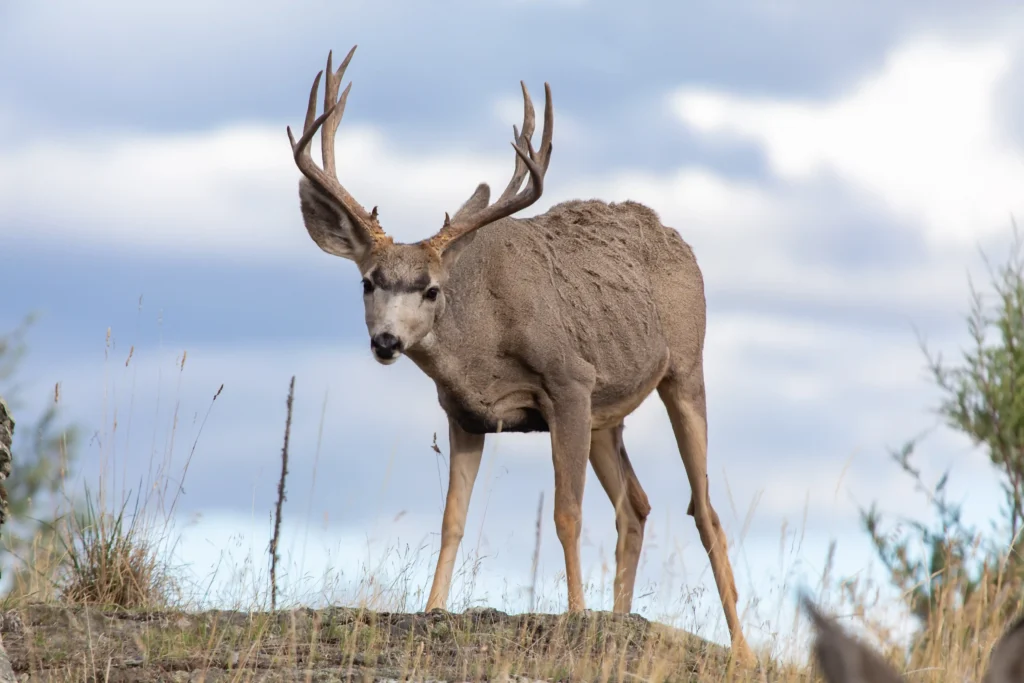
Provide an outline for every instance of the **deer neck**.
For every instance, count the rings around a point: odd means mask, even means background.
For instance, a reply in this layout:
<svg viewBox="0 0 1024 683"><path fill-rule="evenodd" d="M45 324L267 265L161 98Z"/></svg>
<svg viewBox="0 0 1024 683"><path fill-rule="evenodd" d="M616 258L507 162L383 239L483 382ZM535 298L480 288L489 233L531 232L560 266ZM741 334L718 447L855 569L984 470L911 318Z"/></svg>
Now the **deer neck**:
<svg viewBox="0 0 1024 683"><path fill-rule="evenodd" d="M446 344L444 335L439 335L437 330L433 330L417 344L407 350L406 354L418 367L441 387L448 391L454 388L458 377L462 376L461 364L450 346Z"/></svg>

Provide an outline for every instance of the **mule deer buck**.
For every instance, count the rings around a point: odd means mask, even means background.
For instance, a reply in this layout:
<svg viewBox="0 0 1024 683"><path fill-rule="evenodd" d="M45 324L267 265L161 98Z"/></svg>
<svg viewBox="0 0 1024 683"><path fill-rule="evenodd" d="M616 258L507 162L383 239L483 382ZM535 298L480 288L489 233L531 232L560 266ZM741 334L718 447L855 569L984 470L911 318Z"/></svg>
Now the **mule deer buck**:
<svg viewBox="0 0 1024 683"><path fill-rule="evenodd" d="M702 361L706 311L702 275L691 248L650 209L634 202L568 201L532 218L511 218L540 198L552 151L553 115L550 87L545 83L545 112L540 147L534 150L535 111L525 84L522 132L514 127L515 167L509 184L493 204L488 184L481 184L432 237L412 244L397 243L382 230L376 207L368 212L342 185L336 174L334 143L352 83L339 95L339 85L354 53L354 46L335 72L328 54L323 114L317 116L318 72L311 89L302 135L297 140L288 129L295 162L304 177L299 180L300 207L309 236L325 252L354 261L362 276L362 294L372 355L385 366L406 355L436 383L439 402L449 418L450 476L443 516L440 551L426 609L444 609L486 434L501 432L550 432L554 470L554 523L564 554L570 612L585 609L580 558L581 506L588 459L615 509L617 534L614 610L629 612L649 505L622 443L623 420L655 389L666 406L691 489L689 508L710 561L731 636L734 654L750 658L737 613L737 594L724 531L708 497L705 390ZM315 164L309 146L320 130L322 167Z"/></svg>
<svg viewBox="0 0 1024 683"><path fill-rule="evenodd" d="M831 618L823 614L805 595L801 600L803 606L810 616L817 633L814 648L814 655L822 674L829 683L901 683L905 680L880 655L864 644L850 636ZM1024 679L1024 616L1016 621L997 643L992 651L988 668L981 683L1021 683Z"/></svg>

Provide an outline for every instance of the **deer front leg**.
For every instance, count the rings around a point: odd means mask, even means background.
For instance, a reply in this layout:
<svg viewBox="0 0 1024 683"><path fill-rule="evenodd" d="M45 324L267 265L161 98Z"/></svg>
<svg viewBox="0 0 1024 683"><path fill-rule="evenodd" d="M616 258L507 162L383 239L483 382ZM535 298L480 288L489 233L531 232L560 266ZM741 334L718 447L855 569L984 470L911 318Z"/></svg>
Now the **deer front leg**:
<svg viewBox="0 0 1024 683"><path fill-rule="evenodd" d="M463 537L470 498L480 465L485 439L483 435L469 434L449 418L450 464L450 473L446 500L443 515L440 550L432 586L425 610L445 609L448 596L458 549Z"/></svg>
<svg viewBox="0 0 1024 683"><path fill-rule="evenodd" d="M580 558L580 541L582 522L581 508L591 443L590 395L588 390L553 396L549 422L554 470L554 521L557 535L563 547L565 562L568 593L568 611L573 612L583 611L585 606Z"/></svg>

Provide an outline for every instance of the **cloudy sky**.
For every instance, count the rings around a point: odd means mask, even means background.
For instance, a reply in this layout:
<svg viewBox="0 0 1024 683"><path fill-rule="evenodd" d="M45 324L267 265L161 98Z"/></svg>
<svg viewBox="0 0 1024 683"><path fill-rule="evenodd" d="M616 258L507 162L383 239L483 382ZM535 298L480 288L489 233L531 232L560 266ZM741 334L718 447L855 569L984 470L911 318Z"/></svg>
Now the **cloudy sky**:
<svg viewBox="0 0 1024 683"><path fill-rule="evenodd" d="M329 51L360 45L347 76L355 82L337 147L343 182L365 205L379 205L386 229L401 240L423 238L483 180L501 188L512 170L511 125L521 117L520 78L537 94L550 81L556 108L555 152L544 197L526 216L572 197L643 201L694 246L708 286L707 362L711 496L726 525L751 640L787 630L794 587L816 583L831 539L838 540L835 572L853 575L874 565L856 511L875 500L893 513L921 515L925 504L887 458L888 449L937 424L914 328L947 353L963 344L968 272L983 276L977 246L999 255L1024 200L1024 14L1001 2L697 3L509 0L480 3L316 2L0 3L0 203L0 266L7 282L0 329L11 329L28 312L40 313L22 376L30 404L39 408L59 382L65 415L84 427L80 482L105 474L117 489L134 488L160 470L187 477L177 506L178 556L200 578L219 571L218 591L236 588L247 554L261 567L275 491L288 379L296 375L295 416L283 542L293 594L351 590L367 571L413 594L408 607L421 609L437 544L447 465L431 448L434 434L445 453L446 423L431 382L408 361L382 368L369 355L356 268L317 249L302 226L285 125L301 125L308 87ZM706 557L686 508L690 494L664 410L654 398L627 420L626 444L654 507L635 607L650 617L681 619L718 640L726 634ZM472 505L453 606L484 603L515 610L526 606L538 496L550 502L552 475L547 435L491 437ZM991 472L966 441L938 428L926 443L928 477L954 466L954 493L975 520L993 516L1000 499ZM611 506L591 474L585 506L584 555L595 608L609 608L614 529ZM563 609L562 555L545 505L540 563L545 609Z"/></svg>

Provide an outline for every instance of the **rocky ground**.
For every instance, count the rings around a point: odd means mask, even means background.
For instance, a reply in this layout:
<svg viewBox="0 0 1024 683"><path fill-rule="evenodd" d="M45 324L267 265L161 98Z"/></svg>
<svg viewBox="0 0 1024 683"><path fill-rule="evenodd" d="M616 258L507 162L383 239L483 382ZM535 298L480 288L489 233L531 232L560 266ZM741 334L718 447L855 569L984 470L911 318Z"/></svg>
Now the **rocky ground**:
<svg viewBox="0 0 1024 683"><path fill-rule="evenodd" d="M510 615L494 610L476 610L461 614L438 613L378 613L348 608L304 609L266 613L225 612L137 612L46 606L31 606L5 612L0 632L18 680L108 681L341 681L418 680L441 681L496 680L719 680L726 668L727 651L694 636L637 617L597 613L580 616Z"/></svg>

